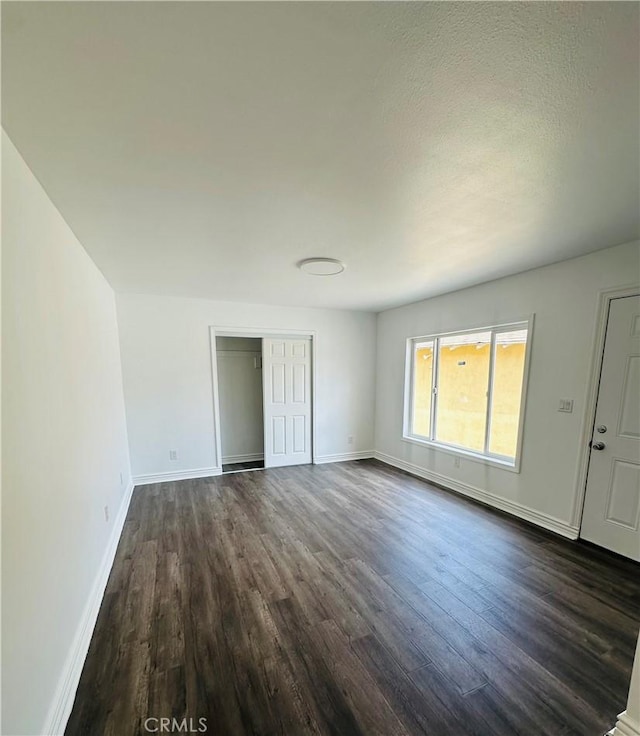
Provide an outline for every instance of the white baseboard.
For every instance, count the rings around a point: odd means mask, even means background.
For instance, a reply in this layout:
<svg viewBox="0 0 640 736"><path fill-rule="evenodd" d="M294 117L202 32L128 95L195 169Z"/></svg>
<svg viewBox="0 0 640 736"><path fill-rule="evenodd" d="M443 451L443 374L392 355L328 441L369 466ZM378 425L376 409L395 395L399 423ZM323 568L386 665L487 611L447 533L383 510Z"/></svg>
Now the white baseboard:
<svg viewBox="0 0 640 736"><path fill-rule="evenodd" d="M317 456L314 459L314 464L321 464L359 460L364 459L370 459L374 457L373 451L359 451L361 452L356 452L337 454Z"/></svg>
<svg viewBox="0 0 640 736"><path fill-rule="evenodd" d="M579 529L561 520L516 502L506 499L487 491L394 457L381 452L376 451L374 457L380 461L437 484L460 494L474 499L490 506L506 512L570 539L574 540L578 538Z"/></svg>
<svg viewBox="0 0 640 736"><path fill-rule="evenodd" d="M113 528L96 577L84 609L72 644L63 668L53 700L43 727L42 733L48 736L62 736L71 712L80 678L104 594L126 518L135 484L131 480L128 485L113 524Z"/></svg>
<svg viewBox="0 0 640 736"><path fill-rule="evenodd" d="M606 736L640 736L640 723L631 719L628 715L626 710L618 715L618 719L616 725Z"/></svg>
<svg viewBox="0 0 640 736"><path fill-rule="evenodd" d="M156 473L157 474L145 474L134 476L133 481L136 486L165 482L202 478L221 475L222 471L221 467L211 467L209 468L204 468Z"/></svg>
<svg viewBox="0 0 640 736"><path fill-rule="evenodd" d="M239 463L260 461L264 459L264 453L251 453L247 454L223 456L222 463L223 465Z"/></svg>

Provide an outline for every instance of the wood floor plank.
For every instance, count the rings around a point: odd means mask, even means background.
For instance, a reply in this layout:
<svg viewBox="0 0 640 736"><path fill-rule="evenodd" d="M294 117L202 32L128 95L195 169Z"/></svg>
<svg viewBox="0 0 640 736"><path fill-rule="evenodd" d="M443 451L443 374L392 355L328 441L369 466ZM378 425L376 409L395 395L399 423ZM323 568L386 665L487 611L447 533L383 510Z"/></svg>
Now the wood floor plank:
<svg viewBox="0 0 640 736"><path fill-rule="evenodd" d="M270 604L277 625L287 642L286 654L298 681L304 690L305 700L314 720L319 723L323 733L335 734L352 733L357 736L367 733L362 730L345 694L334 678L314 639L310 634L310 630L301 628L294 601L290 599L284 599Z"/></svg>
<svg viewBox="0 0 640 736"><path fill-rule="evenodd" d="M593 705L585 699L585 693L572 689L573 682L569 683L563 681L554 675L544 655L539 660L531 656L481 616L475 613L442 586L436 597L434 593L429 593L440 607L467 629L473 636L494 652L503 664L515 674L526 671L528 681L538 694L542 695L547 705L557 717L558 721L580 730L586 728L588 723L595 723L598 717Z"/></svg>
<svg viewBox="0 0 640 736"><path fill-rule="evenodd" d="M529 656L537 661L545 663L545 669L563 683L570 683L571 689L581 693L581 698L597 710L609 709L616 702L611 692L623 685L619 678L614 678L617 673L612 669L612 675L605 681L600 679L601 663L584 653L580 657L566 639L561 647L558 647L558 637L547 636L534 625L528 625L527 620L517 616L511 616L498 609L490 609L482 613L482 618Z"/></svg>
<svg viewBox="0 0 640 736"><path fill-rule="evenodd" d="M504 514L489 509L373 460L265 470L140 487L134 493L67 727L67 736L140 736L146 718L206 719L207 733L217 736L370 736L591 736L609 730L624 707L640 619L640 566L584 544L567 541Z"/></svg>
<svg viewBox="0 0 640 736"><path fill-rule="evenodd" d="M614 695L626 686L628 662L618 660L616 651L611 641L594 634L586 627L579 626L574 619L561 612L545 597L536 599L529 596L523 604L513 596L509 597L502 591L491 591L496 605L492 609L481 612L482 616L496 628L504 632L508 631L509 637L521 642L521 647L540 648L537 657L542 657L552 666L575 668L580 676L586 679L585 685L579 688L586 693L592 684L597 693L605 690ZM606 680L600 678L603 658L611 662ZM557 646L558 639L564 643L558 651ZM549 655L541 654L545 649Z"/></svg>
<svg viewBox="0 0 640 736"><path fill-rule="evenodd" d="M369 626L371 631L384 640L387 648L405 671L410 671L430 662L429 656L423 651L409 638L406 626L398 617L390 613L388 608L384 604L367 585L365 581L354 576L343 564L335 568L334 573L349 591L349 596Z"/></svg>
<svg viewBox="0 0 640 736"><path fill-rule="evenodd" d="M486 682L485 678L478 672L422 617L382 578L378 576L359 560L348 561L347 566L367 581L370 593L380 604L385 606L385 618L397 620L403 628L404 636L416 646L425 656L424 663L428 664L432 661L438 661L443 670L450 678L452 685L462 693L466 692L482 685ZM412 666L409 671L418 668Z"/></svg>
<svg viewBox="0 0 640 736"><path fill-rule="evenodd" d="M403 671L375 636L367 636L353 642L352 646L377 684L385 694L406 729L412 734L423 734L427 736L449 736L455 726L457 735L464 736L467 732L456 713L450 710L428 688L422 692L408 674Z"/></svg>
<svg viewBox="0 0 640 736"><path fill-rule="evenodd" d="M450 683L433 663L409 674L410 678L417 687L423 698L430 697L436 699L440 704L440 709L444 709L448 713L447 717L449 732L464 734L468 736L485 736L487 729L487 723L481 718L479 713L473 712L470 707L471 703L466 697L462 697L450 687Z"/></svg>
<svg viewBox="0 0 640 736"><path fill-rule="evenodd" d="M490 685L488 684L464 696L465 700L474 716L484 726L486 734L500 734L500 736L538 736L540 732L539 725L521 708L512 702L508 702Z"/></svg>
<svg viewBox="0 0 640 736"><path fill-rule="evenodd" d="M335 622L328 620L313 628L312 634L325 661L336 682L345 694L364 733L373 736L387 736L393 734L399 736L409 736L395 712L389 704L383 692L375 686L375 682L349 645L345 636Z"/></svg>
<svg viewBox="0 0 640 736"><path fill-rule="evenodd" d="M393 579L394 586L400 590L422 616L438 631L447 638L452 647L464 656L477 671L483 674L487 682L493 685L510 707L519 708L536 723L540 735L553 736L557 733L558 725L557 717L548 705L539 697L528 681L526 674L507 668L494 649L481 639L474 636L471 632L416 586L408 581L398 577Z"/></svg>

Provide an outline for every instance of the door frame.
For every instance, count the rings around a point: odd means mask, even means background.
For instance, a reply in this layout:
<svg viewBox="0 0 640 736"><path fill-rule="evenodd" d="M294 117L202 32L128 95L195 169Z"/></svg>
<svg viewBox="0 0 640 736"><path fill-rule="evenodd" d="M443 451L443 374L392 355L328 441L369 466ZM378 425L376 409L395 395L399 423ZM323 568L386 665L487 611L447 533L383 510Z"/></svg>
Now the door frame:
<svg viewBox="0 0 640 736"><path fill-rule="evenodd" d="M300 330L273 328L259 328L216 326L209 326L211 362L213 413L213 422L215 442L215 469L222 472L221 424L220 417L218 372L216 342L216 337L274 338L275 337L288 338L310 338L311 344L311 462L315 464L317 435L316 426L316 370L317 334L315 330Z"/></svg>
<svg viewBox="0 0 640 736"><path fill-rule="evenodd" d="M635 284L604 289L599 291L596 309L596 320L592 345L592 354L590 365L580 441L572 517L571 524L577 531L579 539L581 529L587 482L590 457L590 450L589 443L592 437L596 414L601 372L602 368L610 305L614 299L635 296L640 296L640 286Z"/></svg>

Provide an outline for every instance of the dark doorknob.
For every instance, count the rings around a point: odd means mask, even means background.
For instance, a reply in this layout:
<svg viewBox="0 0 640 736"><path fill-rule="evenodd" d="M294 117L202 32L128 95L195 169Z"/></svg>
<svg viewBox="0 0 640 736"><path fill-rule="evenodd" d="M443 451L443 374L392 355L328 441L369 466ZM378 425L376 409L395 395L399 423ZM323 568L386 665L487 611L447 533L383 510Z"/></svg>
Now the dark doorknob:
<svg viewBox="0 0 640 736"><path fill-rule="evenodd" d="M592 449L600 451L605 449L605 443L601 442L595 442L593 443L592 444Z"/></svg>

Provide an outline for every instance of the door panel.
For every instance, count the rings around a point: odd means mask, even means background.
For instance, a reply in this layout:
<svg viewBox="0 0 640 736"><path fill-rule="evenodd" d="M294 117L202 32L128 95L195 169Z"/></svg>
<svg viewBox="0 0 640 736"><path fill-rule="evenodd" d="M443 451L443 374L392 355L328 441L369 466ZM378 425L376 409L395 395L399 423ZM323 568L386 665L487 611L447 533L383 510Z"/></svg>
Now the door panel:
<svg viewBox="0 0 640 736"><path fill-rule="evenodd" d="M293 357L298 358L306 358L307 354L308 341L301 340L303 341L294 341L292 345L292 353Z"/></svg>
<svg viewBox="0 0 640 736"><path fill-rule="evenodd" d="M306 401L306 383L307 366L304 364L294 364L292 368L293 372L293 392L292 401L295 403L300 403L304 404Z"/></svg>
<svg viewBox="0 0 640 736"><path fill-rule="evenodd" d="M263 338L263 357L265 436L265 467L271 467L310 463L312 459L311 444L311 339L280 339Z"/></svg>
<svg viewBox="0 0 640 736"><path fill-rule="evenodd" d="M271 382L271 402L274 404L285 404L285 384L286 366L282 363L277 363L272 365L271 370L272 381Z"/></svg>
<svg viewBox="0 0 640 736"><path fill-rule="evenodd" d="M284 341L280 340L272 340L270 346L269 355L274 358L285 358L285 345Z"/></svg>
<svg viewBox="0 0 640 736"><path fill-rule="evenodd" d="M633 530L638 528L638 511L640 507L640 495L633 490L640 487L640 464L614 459L613 464L613 469L606 515L606 519L627 527Z"/></svg>
<svg viewBox="0 0 640 736"><path fill-rule="evenodd" d="M295 416L292 418L293 422L293 453L304 453L306 449L306 434L305 430L306 420L306 416Z"/></svg>
<svg viewBox="0 0 640 736"><path fill-rule="evenodd" d="M629 356L625 373L625 377L624 386L622 392L622 410L620 414L620 419L619 432L620 436L637 439L640 438L640 413L634 409L640 405L640 356Z"/></svg>
<svg viewBox="0 0 640 736"><path fill-rule="evenodd" d="M603 358L581 531L581 537L635 560L640 560L640 296L634 296L611 300Z"/></svg>
<svg viewBox="0 0 640 736"><path fill-rule="evenodd" d="M271 423L272 429L272 437L271 454L275 456L283 456L286 452L286 417L282 416L274 416Z"/></svg>

